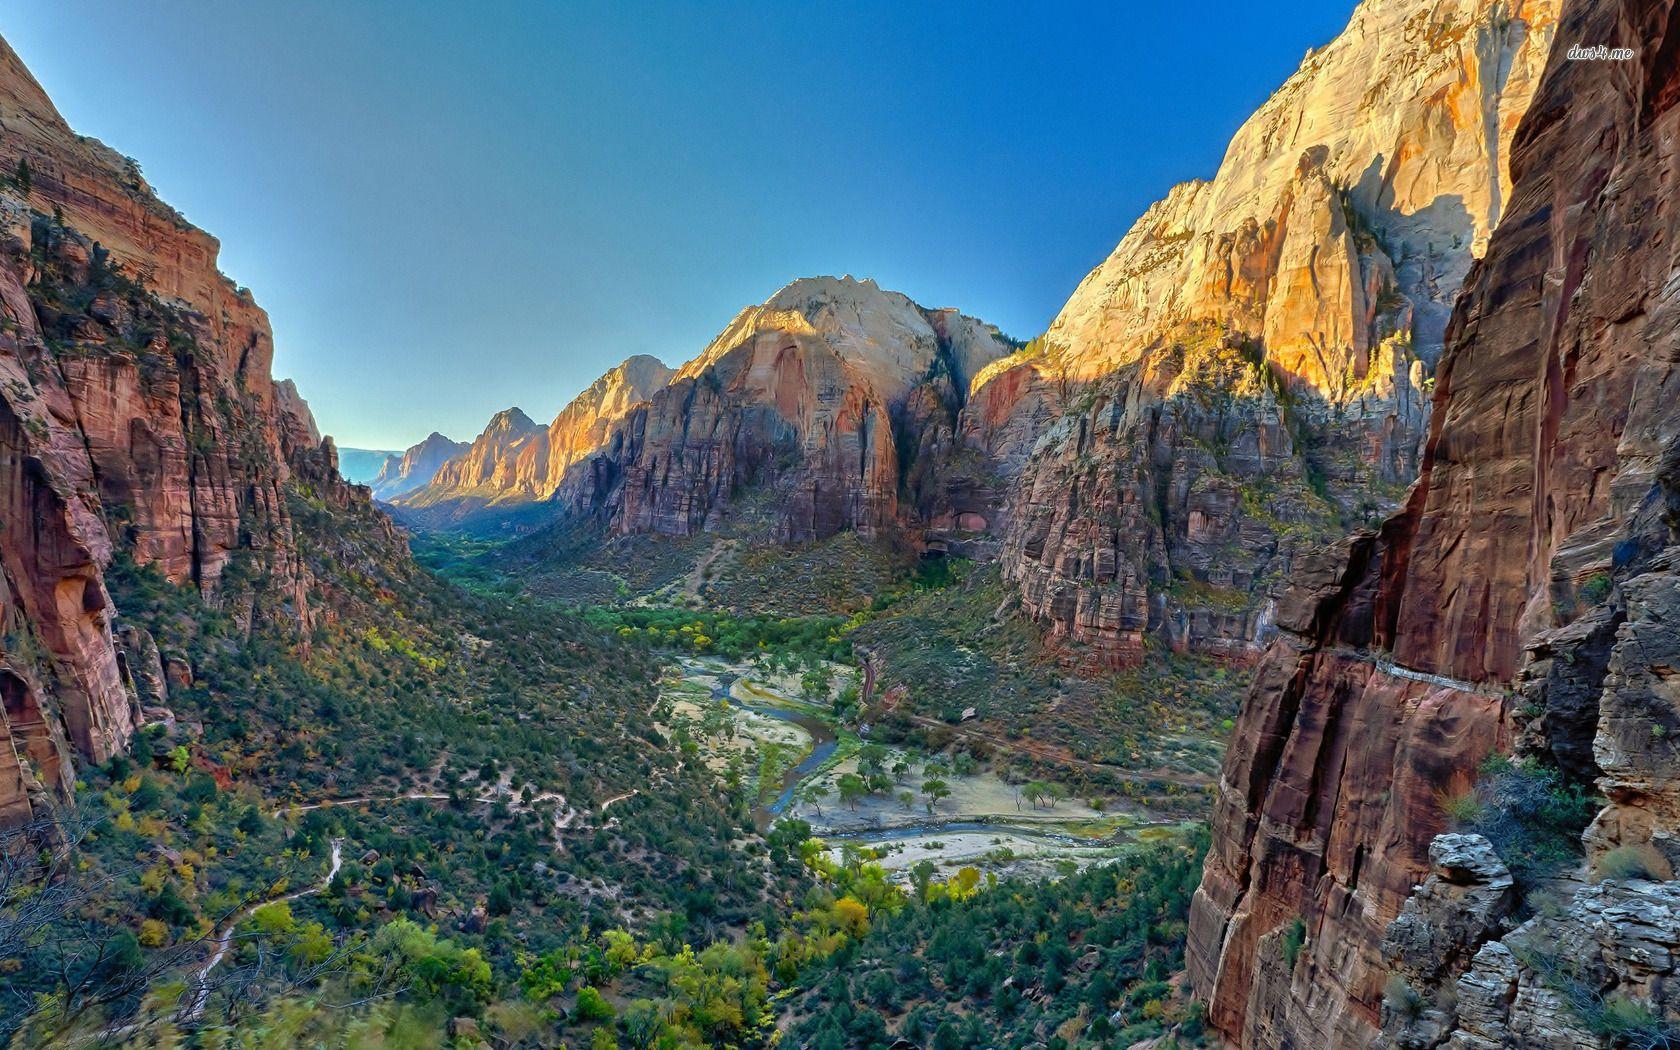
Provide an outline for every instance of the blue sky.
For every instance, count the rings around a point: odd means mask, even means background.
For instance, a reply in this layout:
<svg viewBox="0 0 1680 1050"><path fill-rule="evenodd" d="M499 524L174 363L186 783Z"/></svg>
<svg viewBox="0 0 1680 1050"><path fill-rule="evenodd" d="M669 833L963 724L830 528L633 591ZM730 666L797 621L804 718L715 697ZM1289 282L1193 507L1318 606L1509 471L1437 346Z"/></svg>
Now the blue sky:
<svg viewBox="0 0 1680 1050"><path fill-rule="evenodd" d="M275 322L277 375L295 377L326 430L350 447L404 447L434 429L470 439L494 411L515 403L543 421L607 367L637 352L675 362L694 355L737 312L799 275L866 275L929 306L956 306L1024 339L1042 330L1080 279L1173 182L1212 175L1235 128L1301 61L1345 25L1352 0L1279 0L1270 4L803 3L281 2L56 0L7 7L0 27L74 127L136 157L161 196L223 241L223 270L253 290Z"/></svg>

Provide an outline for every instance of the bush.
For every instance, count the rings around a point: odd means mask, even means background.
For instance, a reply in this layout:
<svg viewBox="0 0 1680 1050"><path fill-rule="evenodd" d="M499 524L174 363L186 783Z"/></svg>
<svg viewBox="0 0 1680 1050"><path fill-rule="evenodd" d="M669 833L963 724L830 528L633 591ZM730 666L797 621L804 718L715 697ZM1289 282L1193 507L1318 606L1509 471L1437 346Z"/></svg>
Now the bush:
<svg viewBox="0 0 1680 1050"><path fill-rule="evenodd" d="M1597 605L1603 602L1609 595L1612 589L1612 579L1607 573L1600 572L1595 574L1584 582L1580 587L1578 594L1581 601L1588 605Z"/></svg>
<svg viewBox="0 0 1680 1050"><path fill-rule="evenodd" d="M1300 918L1296 918L1283 935L1283 955L1288 969L1293 970L1305 939L1306 927L1304 920Z"/></svg>
<svg viewBox="0 0 1680 1050"><path fill-rule="evenodd" d="M585 985L578 992L575 1014L579 1020L594 1021L605 1021L613 1019L616 1015L616 1010L594 986Z"/></svg>
<svg viewBox="0 0 1680 1050"><path fill-rule="evenodd" d="M1487 838L1521 884L1530 885L1579 860L1582 852L1579 837L1598 809L1599 800L1587 794L1580 785L1566 783L1558 770L1527 760L1517 762L1503 756L1493 756L1481 765L1480 778L1470 797L1443 800L1443 808L1457 829L1477 833Z"/></svg>
<svg viewBox="0 0 1680 1050"><path fill-rule="evenodd" d="M1607 852L1598 858L1593 866L1593 873L1598 881L1629 879L1664 881L1672 877L1672 870L1666 859L1648 844L1641 844L1618 847Z"/></svg>
<svg viewBox="0 0 1680 1050"><path fill-rule="evenodd" d="M1422 1014L1424 1007L1424 1000L1421 994L1408 983L1403 977L1396 973L1389 976L1384 989L1384 1003L1386 1008L1406 1022L1414 1021Z"/></svg>
<svg viewBox="0 0 1680 1050"><path fill-rule="evenodd" d="M1637 1047L1667 1047L1675 1044L1676 1033L1649 1005L1618 994L1592 1004L1580 1012L1583 1019L1594 1033L1610 1040L1613 1044Z"/></svg>

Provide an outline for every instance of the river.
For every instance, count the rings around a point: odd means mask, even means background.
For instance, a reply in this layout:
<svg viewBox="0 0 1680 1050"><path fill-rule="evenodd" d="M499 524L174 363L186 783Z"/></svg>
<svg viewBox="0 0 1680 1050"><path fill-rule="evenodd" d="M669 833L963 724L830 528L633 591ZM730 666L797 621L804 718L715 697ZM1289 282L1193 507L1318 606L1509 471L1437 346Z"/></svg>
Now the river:
<svg viewBox="0 0 1680 1050"><path fill-rule="evenodd" d="M722 673L712 691L713 698L762 716L797 725L812 737L812 750L801 761L784 772L778 794L770 803L753 806L752 814L755 826L762 832L791 805L801 782L824 765L836 750L838 742L835 732L825 721L813 714L791 708L745 703L731 696L730 689L738 676Z"/></svg>

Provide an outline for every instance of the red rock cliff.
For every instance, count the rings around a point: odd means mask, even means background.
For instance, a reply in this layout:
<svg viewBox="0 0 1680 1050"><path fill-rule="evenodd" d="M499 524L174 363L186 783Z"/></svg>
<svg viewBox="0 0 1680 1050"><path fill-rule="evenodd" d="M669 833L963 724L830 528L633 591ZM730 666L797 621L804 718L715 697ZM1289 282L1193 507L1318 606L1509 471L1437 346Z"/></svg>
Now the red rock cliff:
<svg viewBox="0 0 1680 1050"><path fill-rule="evenodd" d="M957 448L958 413L975 374L1012 349L993 328L951 310L928 310L867 280L812 278L792 282L763 305L745 310L699 355L607 432L600 449L573 465L556 497L570 511L603 515L616 530L685 535L707 529L751 491L770 495L779 538L792 542L821 539L849 529L869 536L889 527L959 527L961 515L944 496L949 487L936 468Z"/></svg>
<svg viewBox="0 0 1680 1050"><path fill-rule="evenodd" d="M1401 512L1301 578L1277 616L1281 633L1258 672L1227 757L1215 817L1215 839L1192 910L1189 955L1192 982L1216 1030L1244 1047L1367 1045L1376 1039L1384 979L1383 930L1430 869L1428 846L1445 823L1439 798L1465 788L1489 750L1509 747L1514 728L1509 690L1530 649L1591 652L1595 628L1582 616L1601 587L1642 544L1630 539L1635 518L1649 515L1672 544L1672 500L1680 297L1672 278L1680 261L1677 144L1680 139L1680 26L1672 4L1658 0L1575 0L1566 5L1543 81L1513 143L1511 203L1483 262L1473 271L1448 333L1421 473ZM1590 749L1558 724L1551 753L1565 768L1591 767ZM1633 48L1634 62L1571 62L1563 54L1573 44ZM1548 721L1564 717L1571 670L1555 668ZM1596 712L1573 712L1591 740ZM1287 953L1286 936L1305 944Z"/></svg>
<svg viewBox="0 0 1680 1050"><path fill-rule="evenodd" d="M216 269L217 243L154 197L133 163L101 144L72 133L10 47L0 42L0 373L0 619L0 692L6 711L0 730L0 819L23 819L38 793L68 784L71 751L98 762L125 748L146 703L165 700L130 670L104 574L117 550L185 585L195 585L247 623L258 617L308 628L312 616L308 578L295 556L283 487L296 462L320 485L339 486L330 442L321 442L296 391L277 392L270 375L272 339L264 311ZM242 551L253 566L237 586L223 586L223 570Z"/></svg>

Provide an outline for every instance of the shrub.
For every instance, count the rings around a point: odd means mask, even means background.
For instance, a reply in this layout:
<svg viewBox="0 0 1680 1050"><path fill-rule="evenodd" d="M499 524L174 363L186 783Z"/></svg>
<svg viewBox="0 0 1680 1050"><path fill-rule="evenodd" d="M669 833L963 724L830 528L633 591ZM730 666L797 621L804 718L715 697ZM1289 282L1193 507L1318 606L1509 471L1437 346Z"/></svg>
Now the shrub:
<svg viewBox="0 0 1680 1050"><path fill-rule="evenodd" d="M1415 1021L1422 1014L1424 1007L1424 997L1400 975L1396 973L1389 976L1384 989L1384 1003L1387 1009L1407 1022Z"/></svg>
<svg viewBox="0 0 1680 1050"><path fill-rule="evenodd" d="M1672 870L1666 859L1648 844L1623 846L1613 849L1600 856L1593 865L1593 874L1599 881L1629 879L1664 881L1672 876Z"/></svg>
<svg viewBox="0 0 1680 1050"><path fill-rule="evenodd" d="M169 941L169 931L166 924L156 919L148 918L142 920L138 940L139 944L144 947L151 948L161 947Z"/></svg>
<svg viewBox="0 0 1680 1050"><path fill-rule="evenodd" d="M1581 601L1588 605L1596 605L1602 603L1610 594L1612 587L1612 580L1607 573L1600 572L1587 579L1579 588L1578 595Z"/></svg>
<svg viewBox="0 0 1680 1050"><path fill-rule="evenodd" d="M1293 970L1305 939L1306 927L1304 920L1298 916L1284 933L1282 942L1283 954L1287 967Z"/></svg>
<svg viewBox="0 0 1680 1050"><path fill-rule="evenodd" d="M1598 809L1598 800L1586 793L1580 785L1566 783L1558 770L1527 760L1518 762L1503 756L1493 756L1481 765L1479 780L1470 798L1444 800L1443 805L1457 828L1485 836L1521 883L1532 885L1581 857L1580 835Z"/></svg>
<svg viewBox="0 0 1680 1050"><path fill-rule="evenodd" d="M1642 1047L1666 1047L1674 1045L1676 1033L1651 1006L1621 995L1615 995L1590 1005L1580 1012L1587 1025L1595 1034L1605 1037L1615 1045Z"/></svg>
<svg viewBox="0 0 1680 1050"><path fill-rule="evenodd" d="M579 1020L596 1021L612 1020L616 1015L616 1010L594 986L585 985L578 992L575 1014Z"/></svg>

